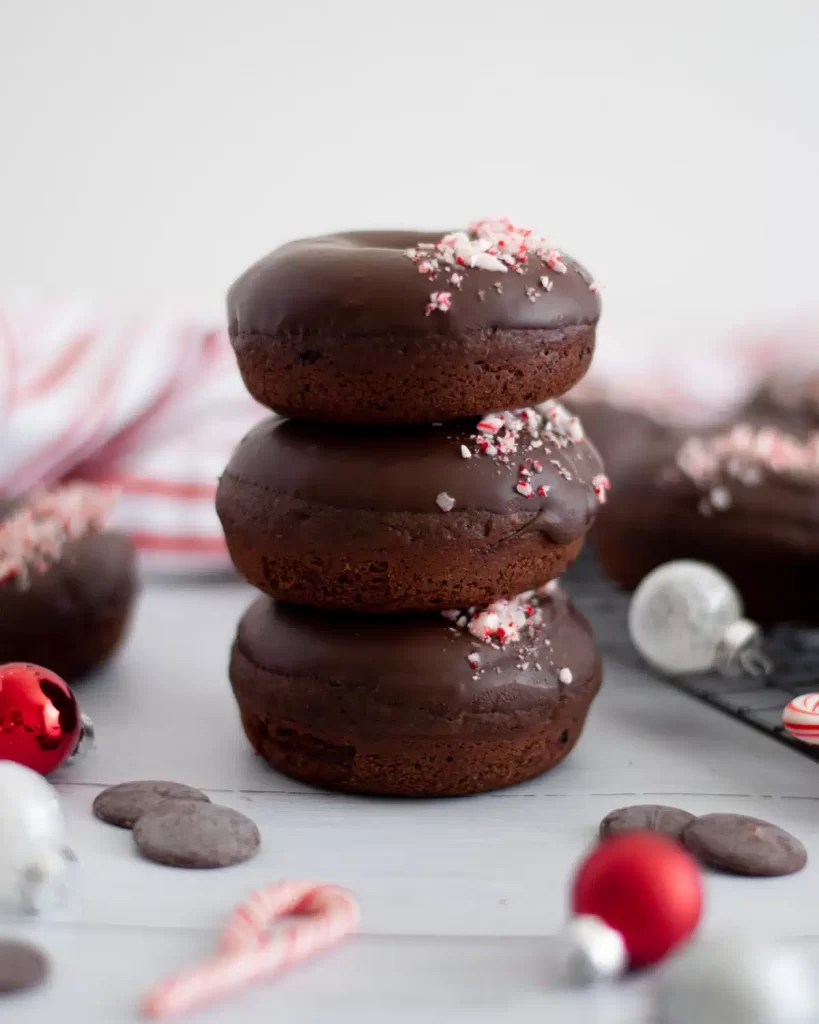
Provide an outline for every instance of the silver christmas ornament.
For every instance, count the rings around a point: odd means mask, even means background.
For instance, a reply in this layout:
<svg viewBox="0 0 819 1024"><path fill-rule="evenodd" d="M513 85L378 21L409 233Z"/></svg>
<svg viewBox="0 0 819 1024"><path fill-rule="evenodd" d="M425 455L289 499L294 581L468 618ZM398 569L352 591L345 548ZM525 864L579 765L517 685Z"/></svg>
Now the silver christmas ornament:
<svg viewBox="0 0 819 1024"><path fill-rule="evenodd" d="M13 912L36 913L57 902L63 893L66 879L65 833L63 817L56 791L40 774L13 761L0 760L0 905Z"/></svg>
<svg viewBox="0 0 819 1024"><path fill-rule="evenodd" d="M562 933L563 946L561 950L561 974L565 982L573 986L588 986L598 982L618 978L628 969L628 955L624 939L621 934L594 915L579 915L570 920Z"/></svg>
<svg viewBox="0 0 819 1024"><path fill-rule="evenodd" d="M810 962L799 949L762 942L738 938L697 943L667 964L658 981L655 997L655 1016L651 1019L658 1024L803 1024L815 1024L819 1017L819 986Z"/></svg>
<svg viewBox="0 0 819 1024"><path fill-rule="evenodd" d="M655 668L668 675L688 675L716 670L727 675L765 675L772 667L761 649L761 634L757 625L744 617L741 598L735 587L725 575L710 565L690 560L668 562L649 573L639 585L631 600L628 622L631 640L642 656Z"/></svg>

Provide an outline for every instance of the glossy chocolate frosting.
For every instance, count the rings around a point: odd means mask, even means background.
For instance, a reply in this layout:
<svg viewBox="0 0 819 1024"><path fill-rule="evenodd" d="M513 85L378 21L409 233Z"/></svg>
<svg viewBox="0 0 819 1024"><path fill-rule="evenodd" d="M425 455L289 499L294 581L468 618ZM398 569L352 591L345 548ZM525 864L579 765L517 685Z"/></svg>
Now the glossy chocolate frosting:
<svg viewBox="0 0 819 1024"><path fill-rule="evenodd" d="M128 536L112 531L92 532L66 543L58 559L43 572L31 571L25 585L15 578L0 585L0 635L16 632L31 633L42 627L45 620L89 617L109 614L114 617L130 604L137 585L136 559L133 546Z"/></svg>
<svg viewBox="0 0 819 1024"><path fill-rule="evenodd" d="M434 282L420 272L404 252L420 243L435 243L446 233L394 230L349 232L301 240L283 245L248 269L232 286L228 295L229 332L234 339L242 334L327 335L416 335L455 336L473 329L557 329L573 325L595 325L600 315L600 297L590 289L591 277L580 264L563 255L567 273L552 273L540 257L532 255L525 273L466 268L460 290L448 282L450 274L441 274ZM431 292L444 289L452 293L452 307L447 313L425 314ZM551 282L551 291L543 292L539 281L545 274Z"/></svg>
<svg viewBox="0 0 819 1024"><path fill-rule="evenodd" d="M673 435L672 430L638 410L615 406L603 401L574 401L567 395L566 400L569 405L581 418L587 435L599 452L615 488L618 482L620 469L628 467L632 461L642 461L645 455L646 447Z"/></svg>
<svg viewBox="0 0 819 1024"><path fill-rule="evenodd" d="M695 480L682 471L678 463L684 439L676 435L643 447L643 458L631 460L625 472L619 473L606 518L607 527L612 528L612 520L626 520L630 529L644 528L648 534L661 530L687 531L692 535L715 536L732 545L747 544L750 559L754 550L767 553L775 547L811 556L819 555L819 469L811 474L793 474L778 472L755 462L746 463L740 458L734 467L726 465L704 480ZM753 429L782 432L781 423L752 417ZM790 424L788 435L802 441L812 433L807 426ZM704 431L691 437L711 438L723 435L731 427Z"/></svg>
<svg viewBox="0 0 819 1024"><path fill-rule="evenodd" d="M473 422L448 423L441 426L373 429L333 427L273 417L257 425L238 446L224 473L227 478L250 483L271 492L335 508L370 510L382 513L415 513L457 517L459 513L477 511L518 517L517 532L540 531L559 544L581 537L588 530L599 508L591 480L603 470L597 452L589 442L523 451L510 455L507 465L486 455L462 456L462 445L474 450L476 430ZM542 469L530 478L535 491L541 484L549 488L546 496L525 497L516 490L519 464L532 455L541 461ZM450 513L442 512L435 500L442 493L454 498L454 507Z"/></svg>
<svg viewBox="0 0 819 1024"><path fill-rule="evenodd" d="M438 614L387 617L317 612L259 597L251 604L240 622L235 647L248 661L264 671L252 680L232 674L239 701L263 708L269 684L278 692L286 679L292 684L294 698L301 692L304 709L310 683L330 684L325 705L338 694L353 691L357 708L371 703L401 711L395 726L411 730L413 721L402 712L413 712L449 721L449 728L458 729L463 714L523 712L557 700L563 692L582 691L599 681L599 661L588 623L559 591L553 598L541 598L542 623L538 630L502 647L486 644ZM569 668L573 681L568 685L559 679L560 668ZM466 659L473 652L481 657L477 672ZM285 678L273 684L266 673Z"/></svg>

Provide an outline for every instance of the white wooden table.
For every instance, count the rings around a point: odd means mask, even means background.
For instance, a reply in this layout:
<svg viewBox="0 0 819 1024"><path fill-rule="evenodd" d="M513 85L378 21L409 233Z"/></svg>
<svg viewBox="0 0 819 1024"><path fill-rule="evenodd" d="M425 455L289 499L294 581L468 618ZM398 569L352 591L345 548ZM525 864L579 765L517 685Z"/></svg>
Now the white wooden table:
<svg viewBox="0 0 819 1024"><path fill-rule="evenodd" d="M361 798L318 792L272 772L245 744L226 678L226 662L234 626L252 591L234 582L196 586L154 584L146 588L130 642L105 674L78 687L78 696L98 728L98 748L83 762L56 776L68 820L70 843L79 858L69 907L39 922L2 921L0 935L28 937L49 951L54 969L50 984L37 992L0 1001L0 1020L20 1024L115 1024L135 1020L138 999L158 978L211 952L227 912L253 888L284 877L309 877L349 886L363 903L363 931L346 946L270 985L255 989L192 1017L206 1024L254 1024L269 1020L317 1024L480 1021L639 1024L647 1019L651 976L593 993L565 992L555 985L556 934L565 916L568 881L575 863L593 840L599 819L614 807L642 801L675 803L694 812L734 811L767 817L803 838L814 861L798 876L776 880L750 880L708 875L705 932L762 925L780 936L807 942L819 935L816 914L806 912L819 902L819 766L771 740L635 670L611 663L584 736L566 763L539 781L477 798L414 802ZM140 860L129 832L102 824L91 815L92 798L106 785L147 777L188 783L251 815L264 835L260 855L245 865L220 871L189 873Z"/></svg>

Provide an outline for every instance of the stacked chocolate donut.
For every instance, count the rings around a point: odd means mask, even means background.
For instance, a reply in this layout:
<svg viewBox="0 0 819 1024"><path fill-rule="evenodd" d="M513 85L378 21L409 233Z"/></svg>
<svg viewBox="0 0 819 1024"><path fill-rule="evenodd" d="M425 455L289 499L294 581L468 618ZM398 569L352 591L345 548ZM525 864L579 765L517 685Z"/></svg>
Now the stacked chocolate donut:
<svg viewBox="0 0 819 1024"><path fill-rule="evenodd" d="M601 665L587 624L553 582L577 556L607 486L598 455L575 418L553 400L580 379L590 364L600 307L596 287L584 270L541 237L505 222L479 222L463 233L357 232L289 243L254 265L233 285L228 298L230 334L245 383L253 396L276 413L241 441L220 481L217 506L235 567L262 594L243 615L233 649L229 673L248 739L276 769L309 782L350 791L421 796L466 794L509 785L551 769L574 746L601 680Z"/></svg>

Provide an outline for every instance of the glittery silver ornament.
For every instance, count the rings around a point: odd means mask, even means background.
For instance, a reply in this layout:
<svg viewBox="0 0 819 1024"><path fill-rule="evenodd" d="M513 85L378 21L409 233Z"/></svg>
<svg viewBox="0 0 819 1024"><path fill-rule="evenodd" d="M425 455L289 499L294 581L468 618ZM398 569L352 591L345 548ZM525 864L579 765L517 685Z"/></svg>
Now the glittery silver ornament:
<svg viewBox="0 0 819 1024"><path fill-rule="evenodd" d="M815 1024L819 1017L819 986L810 962L800 950L788 946L738 938L696 943L679 957L669 962L660 976L656 990L654 1024L794 1024Z"/></svg>
<svg viewBox="0 0 819 1024"><path fill-rule="evenodd" d="M0 903L6 909L17 912L37 913L59 900L65 886L66 874L65 831L61 808L55 789L37 772L13 761L0 760Z"/></svg>
<svg viewBox="0 0 819 1024"><path fill-rule="evenodd" d="M679 560L660 566L645 577L633 595L629 611L629 632L634 646L651 665L669 675L687 675L716 670L727 675L749 674L754 676L766 674L772 667L760 648L760 632L757 625L744 617L741 598L735 587L725 575L710 565L690 560Z"/></svg>

